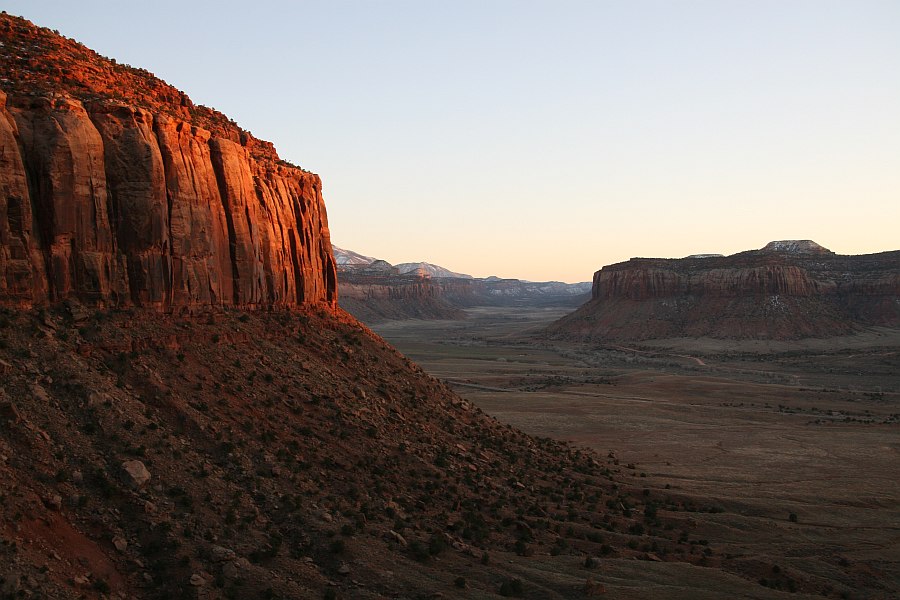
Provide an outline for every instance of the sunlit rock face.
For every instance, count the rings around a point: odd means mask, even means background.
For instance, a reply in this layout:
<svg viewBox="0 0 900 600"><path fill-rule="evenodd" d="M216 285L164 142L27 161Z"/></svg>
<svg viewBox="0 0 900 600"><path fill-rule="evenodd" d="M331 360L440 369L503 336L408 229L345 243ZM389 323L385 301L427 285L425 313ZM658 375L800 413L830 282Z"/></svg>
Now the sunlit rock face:
<svg viewBox="0 0 900 600"><path fill-rule="evenodd" d="M256 139L217 111L192 105L186 96L145 71L116 64L71 41L4 14L0 20L3 56L0 80L0 304L30 306L72 298L102 306L136 305L164 310L181 307L210 306L267 307L336 302L336 274L319 177L280 160L271 144Z"/></svg>

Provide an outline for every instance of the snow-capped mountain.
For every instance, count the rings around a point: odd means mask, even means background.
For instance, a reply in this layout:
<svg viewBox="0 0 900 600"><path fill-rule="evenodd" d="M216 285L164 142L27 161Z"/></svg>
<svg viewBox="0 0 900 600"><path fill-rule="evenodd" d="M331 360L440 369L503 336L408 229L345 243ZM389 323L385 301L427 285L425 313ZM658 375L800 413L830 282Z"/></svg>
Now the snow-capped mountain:
<svg viewBox="0 0 900 600"><path fill-rule="evenodd" d="M374 258L362 255L358 253L340 248L332 244L332 248L337 265L365 266L370 264L376 260Z"/></svg>
<svg viewBox="0 0 900 600"><path fill-rule="evenodd" d="M410 273L414 272L423 275L429 276L433 278L448 278L473 279L472 275L457 273L440 266L425 262L416 262L414 263L403 263L395 265L401 274Z"/></svg>

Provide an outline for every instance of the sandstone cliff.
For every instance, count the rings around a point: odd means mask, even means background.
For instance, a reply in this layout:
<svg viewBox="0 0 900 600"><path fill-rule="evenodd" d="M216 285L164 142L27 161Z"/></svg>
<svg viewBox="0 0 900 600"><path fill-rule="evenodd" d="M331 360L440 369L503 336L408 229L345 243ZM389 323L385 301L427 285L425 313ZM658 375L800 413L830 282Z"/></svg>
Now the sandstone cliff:
<svg viewBox="0 0 900 600"><path fill-rule="evenodd" d="M591 339L642 339L676 337L697 337L781 339L843 335L867 326L900 327L900 251L856 256L837 255L809 241L797 242L773 242L761 250L744 252L728 257L714 256L667 259L638 258L605 267L595 274L591 301L550 328L551 334Z"/></svg>
<svg viewBox="0 0 900 600"><path fill-rule="evenodd" d="M258 141L213 110L194 107L185 95L146 72L114 64L76 43L4 14L0 19L2 47L0 90L0 304L30 306L72 298L102 306L144 306L160 310L208 305L257 307L336 302L336 276L319 177L279 160L270 144Z"/></svg>

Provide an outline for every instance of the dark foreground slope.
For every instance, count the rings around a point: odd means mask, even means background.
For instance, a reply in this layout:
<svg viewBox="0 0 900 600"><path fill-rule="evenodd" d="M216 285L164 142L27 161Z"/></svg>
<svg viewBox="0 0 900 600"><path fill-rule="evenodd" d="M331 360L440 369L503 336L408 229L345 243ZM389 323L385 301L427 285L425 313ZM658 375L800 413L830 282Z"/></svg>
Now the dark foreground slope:
<svg viewBox="0 0 900 600"><path fill-rule="evenodd" d="M676 259L638 258L605 267L595 274L591 301L550 327L550 334L557 337L594 340L633 340L684 337L698 337L779 340L846 335L870 326L900 327L900 251L854 256L838 255L810 241L771 242L761 250L746 251L727 257L717 255Z"/></svg>
<svg viewBox="0 0 900 600"><path fill-rule="evenodd" d="M0 504L0 588L5 594L59 598L96 597L111 592L144 598L203 597L322 598L331 590L344 598L421 597L437 592L492 597L509 580L521 577L527 598L580 598L587 578L597 574L581 566L587 556L649 558L716 566L718 557L688 542L689 525L682 515L666 512L680 500L640 494L639 486L613 481L604 459L548 439L535 439L494 421L427 375L349 317L311 310L263 314L228 312L179 319L141 311L100 312L72 303L36 312L3 312L0 318L0 478L4 483ZM544 573L553 555L568 556L569 576L558 566ZM516 570L504 556L534 565L530 571Z"/></svg>

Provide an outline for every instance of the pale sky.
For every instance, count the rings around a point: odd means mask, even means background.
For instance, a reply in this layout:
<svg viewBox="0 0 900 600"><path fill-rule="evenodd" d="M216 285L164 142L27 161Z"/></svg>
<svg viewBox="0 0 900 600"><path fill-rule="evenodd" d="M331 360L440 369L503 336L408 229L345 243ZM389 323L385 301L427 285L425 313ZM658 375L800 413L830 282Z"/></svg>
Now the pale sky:
<svg viewBox="0 0 900 600"><path fill-rule="evenodd" d="M601 266L637 256L677 257L699 253L734 253L780 239L812 239L842 255L900 249L900 2L859 0L569 1L489 0L174 2L4 0L1 8L81 41L102 54L147 69L275 145L282 157L321 175L334 244L394 263L424 260L476 276L494 275L535 280L587 281Z"/></svg>

